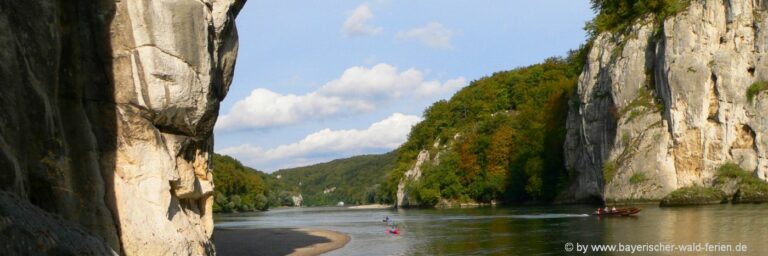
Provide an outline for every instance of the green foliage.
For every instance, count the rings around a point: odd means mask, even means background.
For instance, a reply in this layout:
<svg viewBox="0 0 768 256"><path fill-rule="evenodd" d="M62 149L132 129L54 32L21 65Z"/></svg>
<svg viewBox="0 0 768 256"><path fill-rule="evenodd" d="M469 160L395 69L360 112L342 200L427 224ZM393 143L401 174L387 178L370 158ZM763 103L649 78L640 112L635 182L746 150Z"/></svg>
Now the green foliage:
<svg viewBox="0 0 768 256"><path fill-rule="evenodd" d="M660 24L667 18L677 13L686 9L690 4L690 0L591 0L592 9L598 14L592 21L588 22L585 28L593 37L598 34L604 32L626 32L630 26L638 20L651 14L655 15L655 23Z"/></svg>
<svg viewBox="0 0 768 256"><path fill-rule="evenodd" d="M475 81L455 94L450 100L436 102L424 112L424 120L413 127L408 139L397 151L398 158L396 167L383 186L392 198L404 172L412 167L419 151L426 149L431 151L433 157L439 151L440 161L422 167L422 181L414 187L413 196L429 199L425 204L433 202L432 197L438 191L440 198L459 201L473 200L479 202L501 201L516 202L531 200L542 201L552 200L565 186L569 178L563 163L563 145L565 138L565 124L570 100L586 57L587 45L571 52L567 58L550 58L539 64L496 73ZM437 150L432 146L437 141L443 146Z"/></svg>
<svg viewBox="0 0 768 256"><path fill-rule="evenodd" d="M433 188L421 188L418 192L418 201L424 206L433 206L437 204L440 199L440 193L437 189Z"/></svg>
<svg viewBox="0 0 768 256"><path fill-rule="evenodd" d="M627 146L629 145L631 139L629 134L628 132L624 132L622 135L621 140L622 145L626 147Z"/></svg>
<svg viewBox="0 0 768 256"><path fill-rule="evenodd" d="M634 185L642 183L646 181L647 179L647 178L644 172L636 172L630 177L629 182Z"/></svg>
<svg viewBox="0 0 768 256"><path fill-rule="evenodd" d="M768 201L768 183L758 178L751 175L748 171L744 170L737 164L730 162L721 166L718 170L715 181L715 185L725 184L730 180L735 180L738 189L736 194L733 199L734 203L755 202L764 202Z"/></svg>
<svg viewBox="0 0 768 256"><path fill-rule="evenodd" d="M759 81L750 85L747 90L746 94L747 98L750 103L753 102L754 97L756 96L763 91L768 90L768 82L764 81Z"/></svg>
<svg viewBox="0 0 768 256"><path fill-rule="evenodd" d="M661 104L659 100L655 99L654 98L651 91L647 89L641 89L637 97L633 100L626 106L619 111L619 116L623 116L628 114L625 123L628 123L643 114L645 114L651 111L656 111L660 112L663 111L663 104Z"/></svg>
<svg viewBox="0 0 768 256"><path fill-rule="evenodd" d="M710 188L699 186L691 186L687 187L684 187L671 192L668 196L672 198L687 198L700 197L713 198L717 199L721 198L721 194L718 190Z"/></svg>
<svg viewBox="0 0 768 256"><path fill-rule="evenodd" d="M215 188L213 212L246 212L259 210L263 211L268 209L269 205L267 197L269 193L268 187L263 178L266 174L242 165L240 162L228 156L214 154L213 159L213 172Z"/></svg>
<svg viewBox="0 0 768 256"><path fill-rule="evenodd" d="M695 205L719 203L727 201L725 193L717 189L699 186L690 186L677 189L664 197L660 203L661 206L672 206Z"/></svg>
<svg viewBox="0 0 768 256"><path fill-rule="evenodd" d="M603 170L604 185L605 184L606 185L610 183L615 175L618 167L615 161L611 160L607 160L609 161L604 162L602 170Z"/></svg>
<svg viewBox="0 0 768 256"><path fill-rule="evenodd" d="M744 170L738 165L732 162L728 162L719 167L716 176L716 182L724 182L728 179L746 179L751 178L748 172Z"/></svg>
<svg viewBox="0 0 768 256"><path fill-rule="evenodd" d="M421 184L425 187L435 189L440 193L439 196L443 198L457 198L467 193L465 186L462 185L461 173L457 173L458 169L454 168L459 162L459 158L456 152L449 151L440 155L440 163L436 165L427 164L422 167L423 176Z"/></svg>
<svg viewBox="0 0 768 256"><path fill-rule="evenodd" d="M309 206L334 205L340 201L350 204L383 203L391 203L392 199L379 184L386 182L386 173L395 168L397 153L391 152L386 154L357 156L309 166L296 168L279 170L271 176L275 177L280 176L279 183L285 188L291 188L291 191L299 191L303 197L303 205Z"/></svg>

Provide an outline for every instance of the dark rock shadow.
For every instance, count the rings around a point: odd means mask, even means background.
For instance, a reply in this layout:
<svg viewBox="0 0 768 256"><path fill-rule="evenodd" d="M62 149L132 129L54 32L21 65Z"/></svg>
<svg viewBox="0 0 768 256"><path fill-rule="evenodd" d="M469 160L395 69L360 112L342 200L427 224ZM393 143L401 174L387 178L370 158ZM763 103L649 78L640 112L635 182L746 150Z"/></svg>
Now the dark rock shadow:
<svg viewBox="0 0 768 256"><path fill-rule="evenodd" d="M324 237L315 236L293 229L284 228L266 229L220 229L216 228L213 234L213 239L216 249L218 255L226 256L229 255L258 255L262 256L281 255L287 255L292 253L297 249L307 247L317 244L332 242L331 240Z"/></svg>
<svg viewBox="0 0 768 256"><path fill-rule="evenodd" d="M118 219L110 206L116 200L111 182L115 171L115 154L117 147L117 130L114 91L113 64L110 29L115 13L115 1L107 0L58 1L0 1L0 65L0 157L0 190L14 194L30 213L37 207L50 214L30 214L29 223L16 223L20 228L29 230L66 230L42 224L68 222L60 225L80 226L86 232L101 238L106 245L118 252L120 248ZM37 240L34 254L62 254L82 252L68 240L65 231L49 238L42 236L28 236ZM0 246L18 242L11 239L1 239ZM3 255L14 255L13 251L2 251ZM0 217L12 216L6 211Z"/></svg>

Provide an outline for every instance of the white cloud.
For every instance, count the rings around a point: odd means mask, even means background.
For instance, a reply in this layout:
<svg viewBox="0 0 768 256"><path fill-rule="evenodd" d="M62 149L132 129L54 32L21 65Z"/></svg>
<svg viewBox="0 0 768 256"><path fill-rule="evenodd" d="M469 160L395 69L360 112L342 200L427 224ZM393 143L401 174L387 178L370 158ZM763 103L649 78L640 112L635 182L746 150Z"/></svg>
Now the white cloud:
<svg viewBox="0 0 768 256"><path fill-rule="evenodd" d="M383 29L380 27L374 27L366 23L374 17L373 13L369 7L365 4L361 4L361 5L349 12L347 18L342 27L342 32L347 36L372 36L377 35L381 33Z"/></svg>
<svg viewBox="0 0 768 256"><path fill-rule="evenodd" d="M266 128L292 124L308 120L317 120L339 115L374 111L378 106L400 98L412 96L421 97L444 95L454 92L467 83L463 77L448 80L443 83L436 80L425 80L424 72L411 68L401 72L396 67L382 63L369 68L357 66L349 68L342 73L340 77L325 84L316 91L302 95L286 94L281 94L262 88L253 90L249 96L235 103L228 113L220 117L216 125L217 130L233 130L253 128Z"/></svg>
<svg viewBox="0 0 768 256"><path fill-rule="evenodd" d="M424 77L424 72L412 68L399 72L397 67L381 63L369 68L359 66L346 69L340 78L327 83L320 88L319 92L323 94L360 98L397 98L405 95L412 94L424 96L443 93L457 89L465 84L465 79L462 77L450 80L443 84L436 80L426 81Z"/></svg>
<svg viewBox="0 0 768 256"><path fill-rule="evenodd" d="M420 41L426 46L437 49L447 49L452 47L451 41L454 34L452 31L446 28L441 24L436 22L432 22L422 27L415 28L405 31L401 31L397 33L396 38L403 40L416 40Z"/></svg>
<svg viewBox="0 0 768 256"><path fill-rule="evenodd" d="M285 162L290 159L293 164L277 166L280 168L300 166L326 161L341 156L349 156L368 149L385 149L390 150L396 148L406 140L412 126L422 120L420 117L398 113L394 113L385 119L372 124L366 129L358 129L338 130L324 129L308 135L300 141L267 149L247 144L221 149L219 153L230 155L235 157L254 167L271 166L277 163Z"/></svg>
<svg viewBox="0 0 768 256"><path fill-rule="evenodd" d="M315 119L337 114L343 111L370 111L375 108L367 102L357 100L343 99L339 97L322 95L315 92L303 95L285 94L285 95L273 92L267 89L259 88L252 91L248 97L235 103L228 114L221 116L217 122L217 128L228 130L243 128L264 128L301 122L306 119Z"/></svg>

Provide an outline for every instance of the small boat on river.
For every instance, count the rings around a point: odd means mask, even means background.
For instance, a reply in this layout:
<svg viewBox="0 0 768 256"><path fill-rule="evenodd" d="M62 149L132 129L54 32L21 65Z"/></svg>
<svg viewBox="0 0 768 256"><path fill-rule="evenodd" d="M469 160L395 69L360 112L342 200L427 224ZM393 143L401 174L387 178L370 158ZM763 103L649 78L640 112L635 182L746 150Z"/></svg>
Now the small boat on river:
<svg viewBox="0 0 768 256"><path fill-rule="evenodd" d="M643 209L631 207L633 208L621 208L613 210L607 211L601 210L594 213L592 213L592 215L601 216L628 216L633 215L638 213Z"/></svg>

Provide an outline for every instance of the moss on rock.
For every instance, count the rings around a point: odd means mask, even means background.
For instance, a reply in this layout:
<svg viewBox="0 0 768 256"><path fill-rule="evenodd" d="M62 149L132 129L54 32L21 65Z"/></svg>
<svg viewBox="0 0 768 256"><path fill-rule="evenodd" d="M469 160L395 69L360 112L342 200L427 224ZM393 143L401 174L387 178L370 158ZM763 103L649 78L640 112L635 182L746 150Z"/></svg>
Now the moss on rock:
<svg viewBox="0 0 768 256"><path fill-rule="evenodd" d="M717 175L714 181L716 187L733 187L730 191L735 191L732 195L732 203L755 203L768 202L768 183L757 178L751 175L750 172L744 170L735 163L726 163L718 169Z"/></svg>
<svg viewBox="0 0 768 256"><path fill-rule="evenodd" d="M725 193L717 189L698 186L691 186L678 189L672 192L662 199L660 203L660 207L695 205L718 204L727 202L727 197Z"/></svg>

